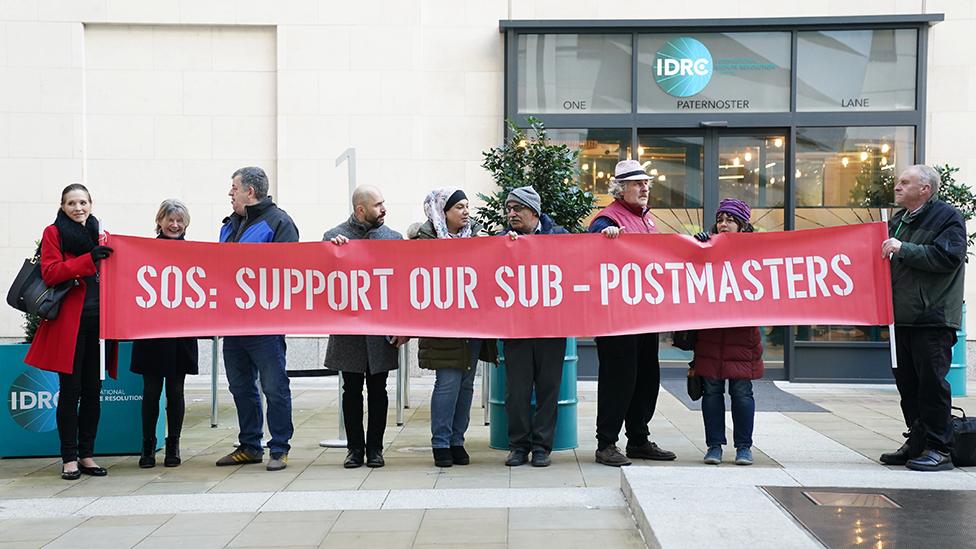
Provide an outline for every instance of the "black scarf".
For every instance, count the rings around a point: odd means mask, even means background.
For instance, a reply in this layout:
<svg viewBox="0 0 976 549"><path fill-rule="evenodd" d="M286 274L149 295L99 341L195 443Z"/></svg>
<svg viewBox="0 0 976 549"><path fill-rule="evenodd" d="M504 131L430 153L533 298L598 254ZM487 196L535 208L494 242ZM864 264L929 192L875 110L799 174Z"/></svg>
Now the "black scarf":
<svg viewBox="0 0 976 549"><path fill-rule="evenodd" d="M91 214L84 225L72 220L63 210L59 209L54 224L60 233L62 250L75 256L79 256L90 252L98 244L99 221Z"/></svg>

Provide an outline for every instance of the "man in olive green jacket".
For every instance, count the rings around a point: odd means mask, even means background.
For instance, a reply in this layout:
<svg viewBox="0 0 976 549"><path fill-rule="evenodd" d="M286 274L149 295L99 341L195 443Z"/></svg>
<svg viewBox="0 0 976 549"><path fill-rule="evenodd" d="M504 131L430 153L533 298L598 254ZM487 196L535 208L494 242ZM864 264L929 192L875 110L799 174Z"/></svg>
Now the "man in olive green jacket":
<svg viewBox="0 0 976 549"><path fill-rule="evenodd" d="M904 208L895 214L889 224L889 238L882 245L882 257L890 258L895 325L897 365L893 370L905 420L911 434L908 441L895 451L881 455L881 462L890 465L904 465L912 470L935 471L952 469L951 392L946 378L951 360L951 350L956 341L955 331L960 327L967 241L964 220L956 208L937 199L940 179L936 171L926 165L914 165L901 174L894 190L896 203Z"/></svg>

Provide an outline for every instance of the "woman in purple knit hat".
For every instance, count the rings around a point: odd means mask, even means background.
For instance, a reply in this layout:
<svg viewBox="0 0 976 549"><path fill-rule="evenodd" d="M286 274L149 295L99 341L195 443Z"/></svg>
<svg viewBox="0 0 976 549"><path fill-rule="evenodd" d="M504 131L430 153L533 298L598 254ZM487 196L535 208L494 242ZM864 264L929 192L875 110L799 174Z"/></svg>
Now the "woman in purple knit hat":
<svg viewBox="0 0 976 549"><path fill-rule="evenodd" d="M731 401L733 425L733 442L736 449L734 463L738 465L750 465L754 462L751 449L755 410L752 381L763 376L764 366L762 358L763 350L758 327L732 327L697 331L693 362L694 374L703 377L702 411L707 449L703 463L716 465L722 462L722 446L727 444L725 424L725 405L724 396L726 380ZM751 213L749 206L741 200L727 198L722 200L716 213L716 221L710 231L697 234L695 238L703 242L709 240L712 234L728 232L753 232L753 228L749 221Z"/></svg>

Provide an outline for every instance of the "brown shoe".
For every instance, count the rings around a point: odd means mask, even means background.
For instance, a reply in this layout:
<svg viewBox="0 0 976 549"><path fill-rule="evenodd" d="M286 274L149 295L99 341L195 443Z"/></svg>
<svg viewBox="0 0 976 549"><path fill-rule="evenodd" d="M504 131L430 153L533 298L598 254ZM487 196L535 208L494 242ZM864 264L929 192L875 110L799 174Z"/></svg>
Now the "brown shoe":
<svg viewBox="0 0 976 549"><path fill-rule="evenodd" d="M633 459L646 459L660 461L671 461L676 459L676 455L672 452L660 448L656 443L648 441L639 446L632 446L628 445L626 448L626 456Z"/></svg>
<svg viewBox="0 0 976 549"><path fill-rule="evenodd" d="M601 450L599 448L595 453L595 461L605 465L617 467L631 465L631 461L624 456L615 445L611 445Z"/></svg>

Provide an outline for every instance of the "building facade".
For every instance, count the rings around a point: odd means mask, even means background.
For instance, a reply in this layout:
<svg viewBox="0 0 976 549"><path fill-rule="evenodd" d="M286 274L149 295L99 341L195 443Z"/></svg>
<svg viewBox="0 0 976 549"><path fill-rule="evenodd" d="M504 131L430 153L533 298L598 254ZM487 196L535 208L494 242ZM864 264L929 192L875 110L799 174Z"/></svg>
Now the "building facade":
<svg viewBox="0 0 976 549"><path fill-rule="evenodd" d="M215 240L220 221L230 210L226 194L234 168L260 164L270 173L274 199L294 217L306 242L347 216L349 159L338 158L354 147L356 180L381 186L388 200L388 224L400 230L423 217L421 202L431 188L451 183L474 193L492 190L493 181L480 166L482 151L502 141L506 117L524 124L530 115L543 119L555 139L580 150L580 182L604 200L608 175L619 158L638 158L656 179L650 204L667 232L692 233L707 225L721 196L737 196L752 204L760 230L790 230L874 220L881 216L876 194L902 168L916 162L957 165L962 182L976 179L976 156L967 131L976 125L976 65L967 52L976 49L976 0L845 2L830 0L768 2L740 0L670 4L626 1L374 1L354 2L226 0L207 2L128 0L39 0L0 2L0 158L7 196L0 206L0 286L6 287L45 225L53 219L62 186L80 179L92 190L95 212L112 232L150 236L157 204L166 197L181 197L192 209L191 240ZM771 374L789 379L881 379L886 371L886 327L803 326L764 329ZM0 337L18 338L22 318L10 308L0 312ZM664 357L679 365L683 357L664 345ZM976 298L976 284L969 282L966 297ZM971 314L967 333L976 332Z"/></svg>

